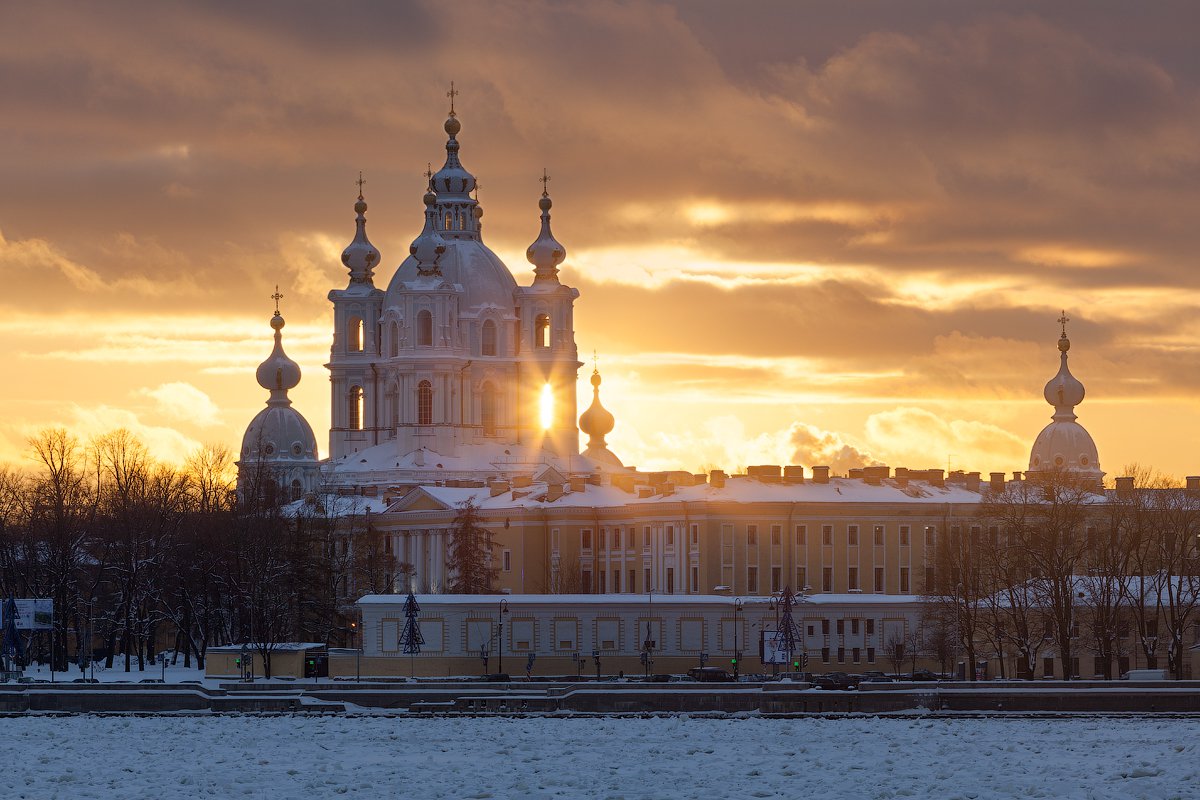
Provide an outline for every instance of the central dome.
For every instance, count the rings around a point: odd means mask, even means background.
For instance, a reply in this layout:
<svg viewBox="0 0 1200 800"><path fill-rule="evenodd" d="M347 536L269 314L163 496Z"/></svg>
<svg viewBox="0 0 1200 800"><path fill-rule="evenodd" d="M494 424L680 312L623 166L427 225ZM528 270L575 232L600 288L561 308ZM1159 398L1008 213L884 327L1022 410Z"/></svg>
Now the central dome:
<svg viewBox="0 0 1200 800"><path fill-rule="evenodd" d="M510 310L514 304L514 292L518 285L509 270L496 254L480 241L473 239L448 239L438 262L441 274L447 283L461 285L464 291L466 308L476 308L487 304ZM417 280L419 263L416 257L410 255L398 268L387 289L387 304L392 305L399 303L399 293L411 289L407 284Z"/></svg>

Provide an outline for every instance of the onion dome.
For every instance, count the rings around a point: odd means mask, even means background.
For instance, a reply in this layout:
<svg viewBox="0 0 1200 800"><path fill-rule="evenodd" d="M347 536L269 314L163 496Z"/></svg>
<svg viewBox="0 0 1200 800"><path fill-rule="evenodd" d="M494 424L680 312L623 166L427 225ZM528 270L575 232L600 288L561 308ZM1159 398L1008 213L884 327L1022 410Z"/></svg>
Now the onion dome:
<svg viewBox="0 0 1200 800"><path fill-rule="evenodd" d="M601 405L599 390L602 378L596 368L590 380L593 387L593 400L589 408L582 413L579 419L579 429L589 436L588 446L583 455L590 459L618 467L623 467L621 462L607 447L605 436L613 430L615 422L613 415Z"/></svg>
<svg viewBox="0 0 1200 800"><path fill-rule="evenodd" d="M256 375L258 384L272 393L267 405L290 405L291 403L287 396L287 391L298 385L301 375L299 365L287 356L283 350L281 332L285 322L278 309L269 323L274 331L274 348L266 360L258 367Z"/></svg>
<svg viewBox="0 0 1200 800"><path fill-rule="evenodd" d="M431 181L430 186L423 199L426 209L424 226L422 231L409 247L410 254L417 260L418 275L426 276L440 274L439 260L446 249L446 241L436 230L436 220L437 212L435 208L438 198Z"/></svg>
<svg viewBox="0 0 1200 800"><path fill-rule="evenodd" d="M285 324L278 307L278 300L282 298L277 289L274 297L277 303L275 313L270 322L274 335L274 347L267 359L258 367L256 375L258 383L270 392L267 407L261 410L250 423L244 435L241 454L243 462L262 461L277 463L315 464L317 456L317 443L311 427L302 415L293 408L287 392L298 385L301 377L300 366L285 354L281 340L281 331Z"/></svg>
<svg viewBox="0 0 1200 800"><path fill-rule="evenodd" d="M1071 344L1066 334L1065 326L1068 321L1064 313L1059 320L1063 327L1058 346L1060 353L1060 366L1058 372L1044 387L1044 398L1055 410L1051 423L1040 432L1032 448L1029 467L1030 472L1065 471L1093 476L1099 481L1104 475L1100 468L1097 448L1089 432L1078 423L1074 408L1084 400L1085 392L1083 384L1070 373L1067 361Z"/></svg>
<svg viewBox="0 0 1200 800"><path fill-rule="evenodd" d="M451 109L443 127L448 137L446 144L446 160L444 165L433 177L432 185L435 191L444 199L469 199L468 194L476 188L476 178L464 168L459 158L460 145L456 138L461 129L461 125L453 108L453 98L451 98ZM452 95L458 93L451 89Z"/></svg>
<svg viewBox="0 0 1200 800"><path fill-rule="evenodd" d="M1049 404L1055 407L1054 419L1076 419L1073 408L1084 400L1085 392L1083 384L1070 373L1067 362L1070 340L1066 337L1065 328L1058 342L1058 348L1060 352L1060 370L1044 387L1044 397Z"/></svg>
<svg viewBox="0 0 1200 800"><path fill-rule="evenodd" d="M535 282L548 281L557 281L558 265L562 263L566 255L565 247L553 237L550 225L550 212L552 201L545 187L545 183L549 180L549 176L544 173L542 180L544 187L539 203L541 211L541 228L539 236L527 249L526 257L535 267Z"/></svg>
<svg viewBox="0 0 1200 800"><path fill-rule="evenodd" d="M356 233L352 242L346 247L341 256L342 263L350 269L350 282L371 284L375 265L380 262L380 251L368 240L365 228L365 214L367 206L362 193L363 180L360 172L359 183L359 193L354 208L356 215Z"/></svg>

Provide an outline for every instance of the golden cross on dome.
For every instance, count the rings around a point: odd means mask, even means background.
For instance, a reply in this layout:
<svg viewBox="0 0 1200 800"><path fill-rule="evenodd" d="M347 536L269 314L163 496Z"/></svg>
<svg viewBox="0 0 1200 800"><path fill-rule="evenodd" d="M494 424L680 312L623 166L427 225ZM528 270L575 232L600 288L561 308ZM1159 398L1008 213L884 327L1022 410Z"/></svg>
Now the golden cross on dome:
<svg viewBox="0 0 1200 800"><path fill-rule="evenodd" d="M366 181L363 177L362 171L360 169L358 180L356 181L359 191L359 199L363 199L363 192L362 188Z"/></svg>
<svg viewBox="0 0 1200 800"><path fill-rule="evenodd" d="M270 297L275 300L275 314L280 315L279 302L284 297L279 291L278 285L276 285L274 294Z"/></svg>
<svg viewBox="0 0 1200 800"><path fill-rule="evenodd" d="M598 372L598 352L594 348L593 356L594 368L594 372Z"/></svg>
<svg viewBox="0 0 1200 800"><path fill-rule="evenodd" d="M551 178L548 174L546 169L544 168L542 177L540 180L543 184L543 193L545 196L548 192L547 184Z"/></svg>
<svg viewBox="0 0 1200 800"><path fill-rule="evenodd" d="M1057 320L1062 326L1062 336L1066 338L1066 328L1065 330L1066 323L1071 320L1066 316L1066 313L1063 309L1061 317Z"/></svg>
<svg viewBox="0 0 1200 800"><path fill-rule="evenodd" d="M423 174L427 179L431 180L433 174L430 162L427 162L427 170Z"/></svg>
<svg viewBox="0 0 1200 800"><path fill-rule="evenodd" d="M447 94L447 96L450 100L450 116L455 116L454 99L459 93L455 88L454 81L451 81L450 90Z"/></svg>

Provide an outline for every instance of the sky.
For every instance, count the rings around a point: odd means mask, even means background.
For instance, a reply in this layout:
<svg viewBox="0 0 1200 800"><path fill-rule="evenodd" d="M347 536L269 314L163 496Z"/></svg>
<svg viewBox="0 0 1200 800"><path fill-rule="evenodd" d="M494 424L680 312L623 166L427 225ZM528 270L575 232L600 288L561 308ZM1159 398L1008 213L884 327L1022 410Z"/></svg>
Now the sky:
<svg viewBox="0 0 1200 800"><path fill-rule="evenodd" d="M485 239L524 285L533 277L523 249L537 237L541 170L550 171L554 232L569 252L560 278L580 290L574 326L582 361L598 353L604 403L618 419L608 444L627 464L646 469L739 468L758 463L1023 471L1032 442L1051 414L1041 389L1057 370L1058 316L1069 316L1070 368L1088 389L1079 413L1110 479L1136 463L1173 475L1200 474L1200 59L1194 58L1200 6L1185 2L684 2L372 2L0 3L0 371L0 461L26 463L30 434L62 425L84 437L126 426L164 460L180 460L202 443L238 447L244 427L266 400L253 372L269 351L273 287L284 293L285 347L305 376L291 397L326 445L332 290L347 283L338 255L352 237L357 173L364 171L369 236L383 254L376 284L385 284L421 227L425 164L443 161L447 88L455 81L463 163L480 179ZM588 369L580 370L580 412L590 400Z"/></svg>

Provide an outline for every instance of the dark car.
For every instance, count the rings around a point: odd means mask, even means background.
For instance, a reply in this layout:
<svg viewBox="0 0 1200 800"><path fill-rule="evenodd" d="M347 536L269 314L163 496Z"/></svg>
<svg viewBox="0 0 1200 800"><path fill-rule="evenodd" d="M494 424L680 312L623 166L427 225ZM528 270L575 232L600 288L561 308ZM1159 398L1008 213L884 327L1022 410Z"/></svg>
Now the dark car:
<svg viewBox="0 0 1200 800"><path fill-rule="evenodd" d="M844 672L833 672L813 676L812 685L816 688L827 690L847 690L856 688L858 683L858 676L852 676Z"/></svg>
<svg viewBox="0 0 1200 800"><path fill-rule="evenodd" d="M922 682L935 682L940 680L939 676L927 669L919 669L906 676L905 676L908 681Z"/></svg>
<svg viewBox="0 0 1200 800"><path fill-rule="evenodd" d="M864 675L860 681L860 685L864 683L891 683L895 681L892 677L882 674L875 674L873 675Z"/></svg>
<svg viewBox="0 0 1200 800"><path fill-rule="evenodd" d="M709 667L696 667L689 669L687 675L690 680L701 682L733 682L734 678L730 673L723 669L718 667Z"/></svg>

